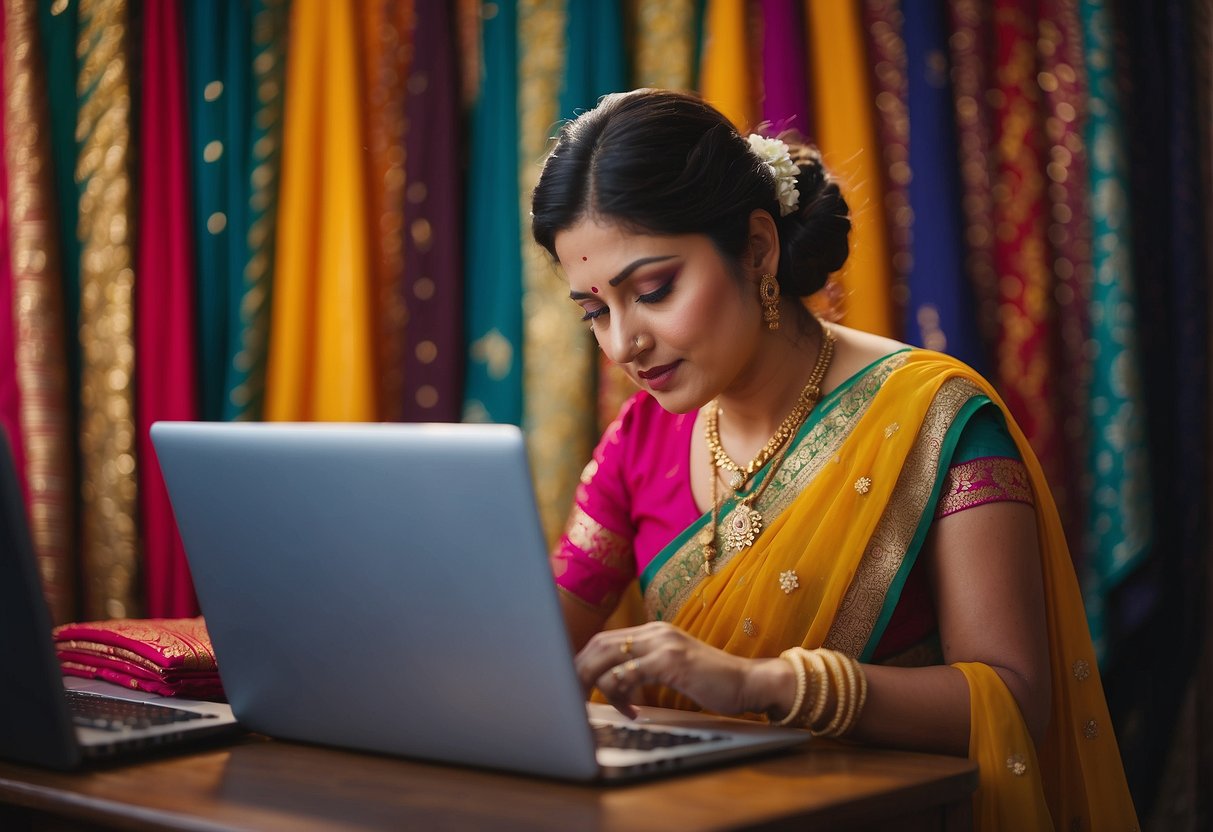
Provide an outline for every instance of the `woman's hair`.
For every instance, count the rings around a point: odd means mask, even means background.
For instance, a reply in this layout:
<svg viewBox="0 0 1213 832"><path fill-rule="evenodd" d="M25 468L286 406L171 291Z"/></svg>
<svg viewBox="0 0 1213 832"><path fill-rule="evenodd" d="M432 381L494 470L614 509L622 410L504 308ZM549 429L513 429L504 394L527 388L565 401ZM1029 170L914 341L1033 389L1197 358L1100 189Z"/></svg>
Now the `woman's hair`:
<svg viewBox="0 0 1213 832"><path fill-rule="evenodd" d="M813 147L784 137L800 170L797 185L800 195L798 209L781 218L773 173L751 150L748 142L719 111L696 97L671 91L645 89L604 96L596 107L562 126L532 196L532 232L536 241L555 257L555 235L590 216L610 220L637 231L658 235L705 234L723 255L738 263L748 248L749 218L754 209L765 209L775 221L781 242L777 279L784 293L803 297L823 288L829 275L843 266L849 251L847 236L851 225L847 203Z"/></svg>

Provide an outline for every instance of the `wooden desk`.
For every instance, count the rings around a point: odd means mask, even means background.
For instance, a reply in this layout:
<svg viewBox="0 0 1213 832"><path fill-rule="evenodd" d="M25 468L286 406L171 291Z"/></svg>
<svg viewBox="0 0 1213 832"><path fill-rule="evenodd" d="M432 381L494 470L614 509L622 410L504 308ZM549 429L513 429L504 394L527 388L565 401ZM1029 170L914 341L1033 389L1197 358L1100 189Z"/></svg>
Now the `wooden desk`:
<svg viewBox="0 0 1213 832"><path fill-rule="evenodd" d="M266 829L303 830L404 829L583 830L641 830L806 829L968 829L970 797L976 786L976 767L965 759L813 743L805 748L752 762L628 785L592 787L319 748L249 736L226 746L68 775L0 762L0 828L95 828L205 830Z"/></svg>

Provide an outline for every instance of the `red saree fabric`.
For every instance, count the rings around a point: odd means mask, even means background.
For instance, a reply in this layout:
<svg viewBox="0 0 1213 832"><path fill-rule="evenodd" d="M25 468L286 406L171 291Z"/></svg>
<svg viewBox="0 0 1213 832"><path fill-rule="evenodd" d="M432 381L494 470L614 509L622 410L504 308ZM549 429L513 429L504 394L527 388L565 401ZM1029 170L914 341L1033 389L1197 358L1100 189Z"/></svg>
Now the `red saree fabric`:
<svg viewBox="0 0 1213 832"><path fill-rule="evenodd" d="M1007 403L1040 460L1062 516L1067 518L1070 495L1057 408L1056 373L1058 362L1051 332L1054 315L1045 210L1046 189L1041 132L1041 92L1037 80L1037 3L1024 0L998 0L994 15L997 72L993 74L995 177L993 189L995 226L994 263L999 279L1000 328L997 347L998 380Z"/></svg>
<svg viewBox="0 0 1213 832"><path fill-rule="evenodd" d="M156 617L191 615L198 611L182 546L148 432L152 423L159 419L191 420L197 415L194 343L194 285L185 111L183 58L179 6L175 3L156 0L145 5L142 37L145 68L141 87L140 224L136 302L137 431L138 435L140 508L145 548L144 572L147 612Z"/></svg>
<svg viewBox="0 0 1213 832"><path fill-rule="evenodd" d="M54 638L62 671L67 675L102 679L133 688L163 695L177 695L201 698L221 698L223 694L213 648L202 617L179 619L125 619L67 624L55 629Z"/></svg>

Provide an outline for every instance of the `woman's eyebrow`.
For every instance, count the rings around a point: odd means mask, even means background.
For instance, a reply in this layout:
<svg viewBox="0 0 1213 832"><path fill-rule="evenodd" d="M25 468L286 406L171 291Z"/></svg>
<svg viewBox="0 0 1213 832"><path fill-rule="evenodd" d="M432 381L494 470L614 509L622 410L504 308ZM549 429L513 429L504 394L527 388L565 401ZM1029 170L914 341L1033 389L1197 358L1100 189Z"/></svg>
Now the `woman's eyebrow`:
<svg viewBox="0 0 1213 832"><path fill-rule="evenodd" d="M672 259L677 255L664 255L637 259L628 265L615 276L608 281L610 286L615 287L630 277L634 271L643 266L653 263ZM587 299L592 296L583 292L571 291L569 296L573 301Z"/></svg>

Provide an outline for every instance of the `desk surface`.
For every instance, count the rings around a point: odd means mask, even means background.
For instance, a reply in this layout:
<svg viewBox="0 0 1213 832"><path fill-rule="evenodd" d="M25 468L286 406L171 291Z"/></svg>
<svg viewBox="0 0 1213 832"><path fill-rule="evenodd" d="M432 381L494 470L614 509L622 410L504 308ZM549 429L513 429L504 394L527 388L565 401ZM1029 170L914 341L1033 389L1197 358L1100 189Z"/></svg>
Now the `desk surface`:
<svg viewBox="0 0 1213 832"><path fill-rule="evenodd" d="M810 821L832 828L872 829L894 818L899 832L914 828L964 828L976 779L976 767L966 759L833 745L823 742L756 761L623 786L583 786L295 744L250 736L225 746L68 775L0 762L0 802L45 816L129 829L227 830L238 829L365 829L369 828L579 830L670 830L803 827Z"/></svg>

